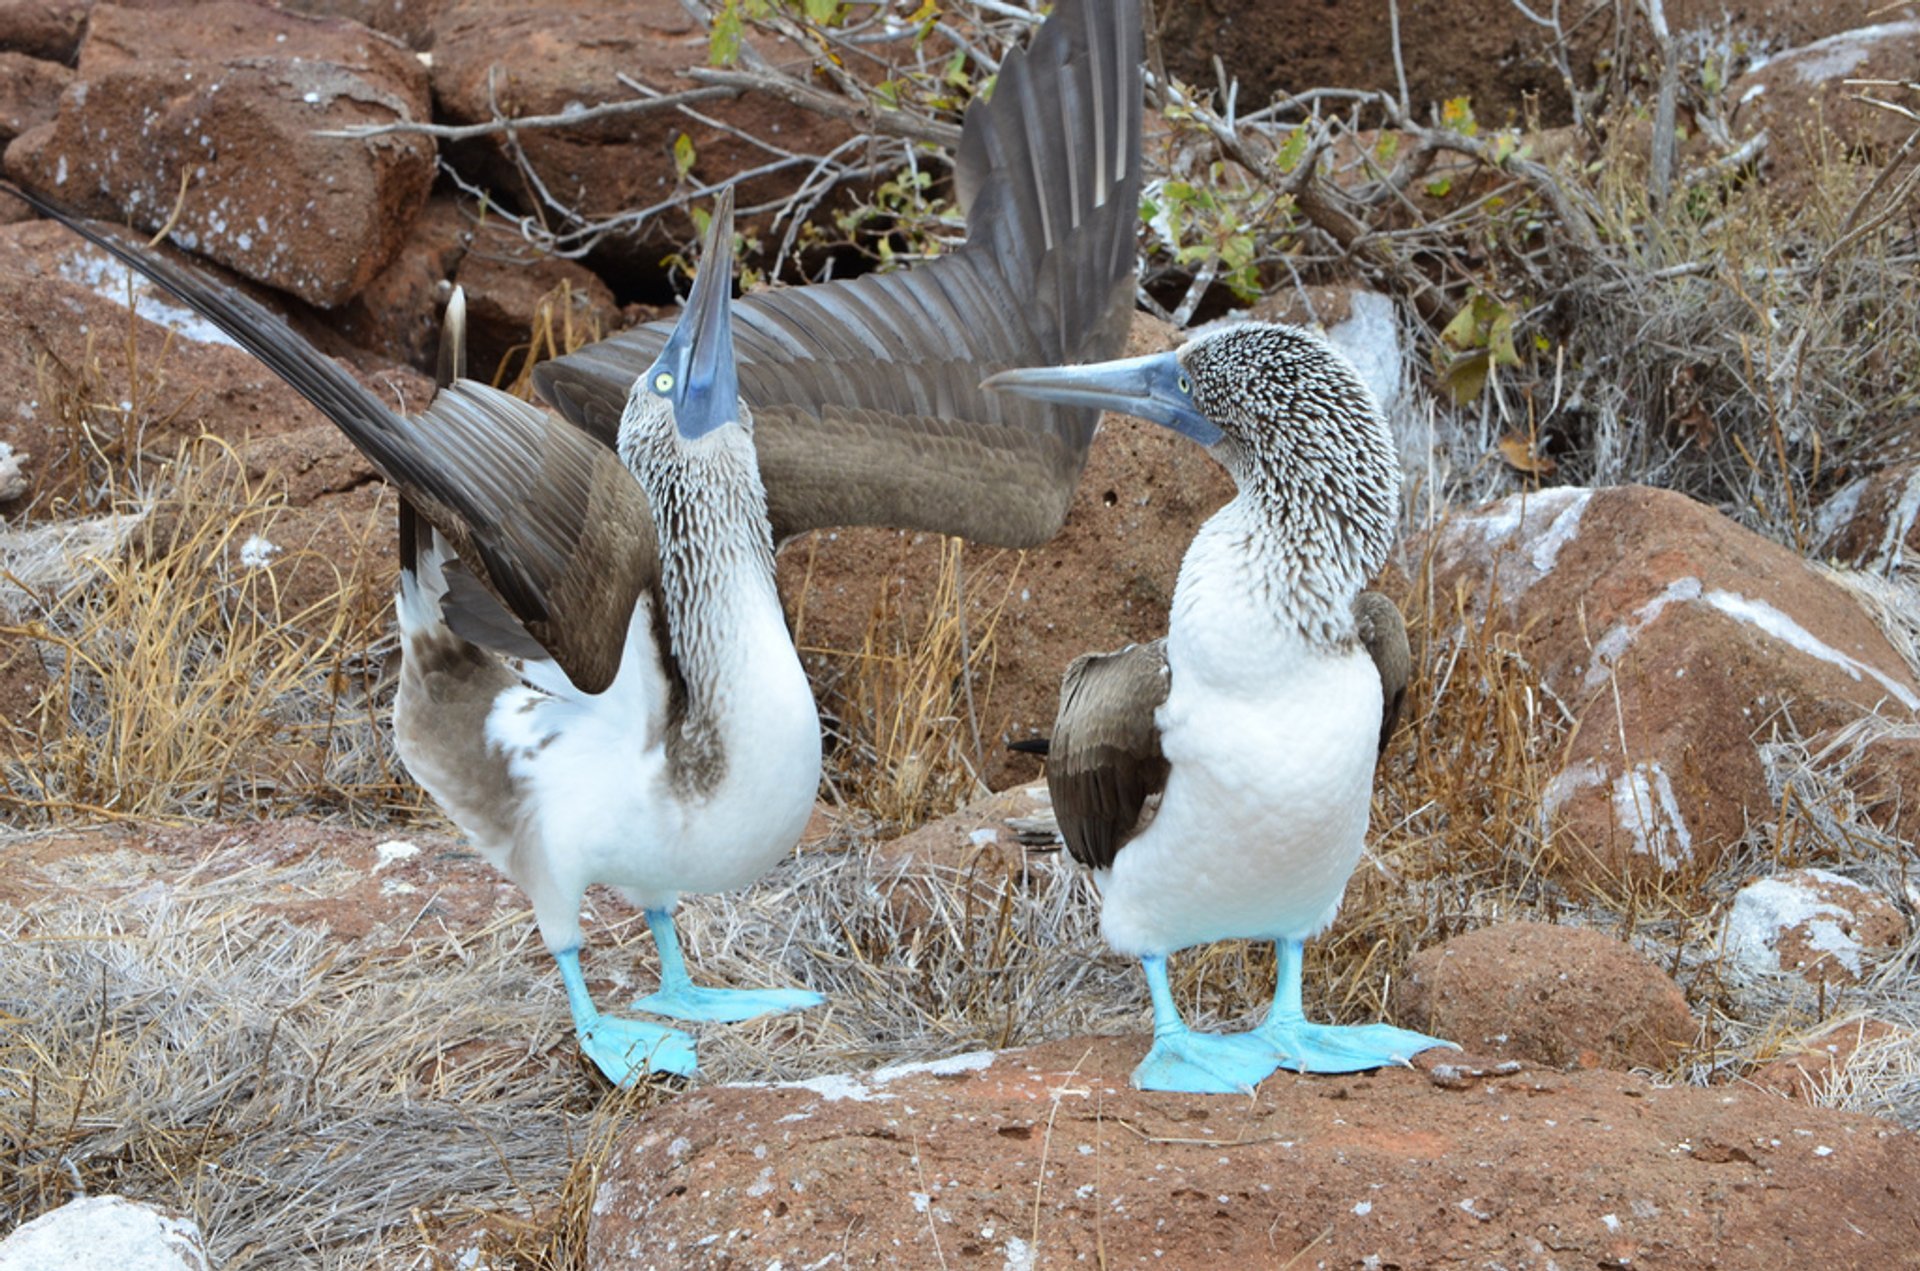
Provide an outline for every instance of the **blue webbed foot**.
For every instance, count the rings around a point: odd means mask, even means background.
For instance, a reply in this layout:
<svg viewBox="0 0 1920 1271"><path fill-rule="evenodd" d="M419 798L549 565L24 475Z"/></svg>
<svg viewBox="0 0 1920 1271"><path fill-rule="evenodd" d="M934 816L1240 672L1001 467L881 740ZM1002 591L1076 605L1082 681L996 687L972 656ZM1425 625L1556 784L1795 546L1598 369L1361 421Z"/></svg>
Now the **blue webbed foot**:
<svg viewBox="0 0 1920 1271"><path fill-rule="evenodd" d="M628 1086L647 1073L668 1073L690 1077L698 1068L694 1040L689 1034L662 1024L600 1014L590 998L579 962L578 945L554 951L567 992L577 1038L582 1050L615 1085Z"/></svg>
<svg viewBox="0 0 1920 1271"><path fill-rule="evenodd" d="M703 987L690 984L665 988L633 1002L633 1009L687 1021L737 1022L768 1014L807 1009L824 1003L825 997L811 991L790 989L747 990Z"/></svg>
<svg viewBox="0 0 1920 1271"><path fill-rule="evenodd" d="M804 1009L824 1003L822 995L803 990L776 989L746 990L701 987L693 984L687 970L671 912L652 908L644 913L654 937L661 968L659 990L634 1002L633 1009L689 1021L735 1022L773 1013Z"/></svg>
<svg viewBox="0 0 1920 1271"><path fill-rule="evenodd" d="M1451 1042L1383 1024L1347 1026L1313 1024L1306 1020L1301 1006L1302 942L1294 938L1276 942L1277 970L1275 997L1267 1020L1249 1035L1270 1047L1279 1066L1303 1073L1346 1073L1406 1064L1414 1054L1435 1047L1459 1048Z"/></svg>
<svg viewBox="0 0 1920 1271"><path fill-rule="evenodd" d="M1279 1066L1303 1073L1347 1073L1406 1064L1414 1054L1435 1047L1459 1048L1451 1042L1384 1024L1345 1026L1312 1024L1303 1019L1270 1021L1249 1034L1268 1045Z"/></svg>
<svg viewBox="0 0 1920 1271"><path fill-rule="evenodd" d="M600 1014L576 1029L581 1049L611 1081L620 1086L631 1085L644 1075L667 1073L689 1077L698 1069L694 1039L684 1032L660 1024Z"/></svg>
<svg viewBox="0 0 1920 1271"><path fill-rule="evenodd" d="M1249 1092L1276 1069L1276 1058L1268 1047L1244 1035L1223 1035L1185 1030L1156 1035L1149 1053L1133 1071L1132 1084L1138 1089L1170 1092L1231 1094Z"/></svg>
<svg viewBox="0 0 1920 1271"><path fill-rule="evenodd" d="M1268 1047L1245 1034L1229 1035L1195 1032L1184 1024L1172 1000L1165 956L1151 954L1141 959L1154 1009L1154 1040L1150 1051L1132 1073L1132 1084L1138 1089L1190 1093L1248 1093L1275 1070L1276 1058Z"/></svg>

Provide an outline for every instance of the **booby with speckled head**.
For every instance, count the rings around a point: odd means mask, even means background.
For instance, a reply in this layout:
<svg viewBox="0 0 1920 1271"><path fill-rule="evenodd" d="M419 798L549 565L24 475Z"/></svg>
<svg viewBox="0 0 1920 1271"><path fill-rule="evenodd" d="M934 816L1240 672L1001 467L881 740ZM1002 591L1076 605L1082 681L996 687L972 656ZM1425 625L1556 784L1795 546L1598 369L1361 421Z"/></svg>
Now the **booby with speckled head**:
<svg viewBox="0 0 1920 1271"><path fill-rule="evenodd" d="M1005 371L984 381L992 389L1132 414L1171 428L1207 447L1236 481L1237 495L1202 526L1183 557L1164 640L1076 660L1065 675L1047 771L1060 830L1074 856L1095 870L1104 936L1117 951L1142 959L1155 1011L1154 1045L1133 1075L1141 1088L1198 1092L1245 1091L1282 1065L1306 1072L1347 1072L1403 1062L1419 1051L1448 1042L1384 1025L1338 1027L1307 1022L1301 1002L1302 943L1329 925L1365 842L1374 770L1407 676L1404 628L1391 604L1362 588L1387 560L1399 508L1399 471L1386 423L1356 371L1318 335L1291 327L1249 323L1194 338L1174 352L1090 365ZM1168 987L1167 955L1182 948L1230 938L1274 939L1280 972L1268 1019L1249 1034L1196 1033L1181 1020Z"/></svg>

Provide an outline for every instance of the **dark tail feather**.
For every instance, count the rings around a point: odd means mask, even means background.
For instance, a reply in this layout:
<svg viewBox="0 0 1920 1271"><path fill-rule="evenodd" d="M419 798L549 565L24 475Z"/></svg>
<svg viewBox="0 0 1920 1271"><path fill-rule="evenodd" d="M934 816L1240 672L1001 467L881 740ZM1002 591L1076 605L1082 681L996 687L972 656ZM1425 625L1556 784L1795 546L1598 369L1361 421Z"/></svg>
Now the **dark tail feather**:
<svg viewBox="0 0 1920 1271"><path fill-rule="evenodd" d="M1050 752L1050 738L1034 738L1032 739L1010 742L1008 746L1009 751L1046 757Z"/></svg>
<svg viewBox="0 0 1920 1271"><path fill-rule="evenodd" d="M443 390L466 374L466 313L463 289L455 286L444 311L436 368L436 385ZM418 514L414 506L404 496L399 500L398 523L398 557L400 569L409 576L416 574L420 549L431 546L432 528Z"/></svg>

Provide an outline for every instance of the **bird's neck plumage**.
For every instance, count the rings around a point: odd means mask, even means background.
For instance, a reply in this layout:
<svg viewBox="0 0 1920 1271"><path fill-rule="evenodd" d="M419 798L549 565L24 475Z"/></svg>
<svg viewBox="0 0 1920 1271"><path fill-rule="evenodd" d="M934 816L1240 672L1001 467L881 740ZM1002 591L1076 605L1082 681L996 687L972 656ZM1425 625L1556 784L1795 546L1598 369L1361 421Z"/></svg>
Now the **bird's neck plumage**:
<svg viewBox="0 0 1920 1271"><path fill-rule="evenodd" d="M1362 397L1342 418L1332 444L1320 444L1328 434L1294 426L1255 432L1265 443L1259 451L1229 440L1214 449L1237 483L1239 493L1216 517L1218 529L1238 537L1243 544L1245 585L1277 623L1292 626L1311 647L1346 649L1357 639L1352 603L1386 561L1395 535L1399 506L1399 474L1388 430L1370 401Z"/></svg>
<svg viewBox="0 0 1920 1271"><path fill-rule="evenodd" d="M785 627L774 579L773 550L763 487L749 430L729 425L696 442L681 441L670 427L633 431L621 438L621 454L647 494L658 535L661 571L653 637L669 687L667 746L670 762L694 784L716 783L724 768L725 730L752 691L747 682L770 639L786 645Z"/></svg>

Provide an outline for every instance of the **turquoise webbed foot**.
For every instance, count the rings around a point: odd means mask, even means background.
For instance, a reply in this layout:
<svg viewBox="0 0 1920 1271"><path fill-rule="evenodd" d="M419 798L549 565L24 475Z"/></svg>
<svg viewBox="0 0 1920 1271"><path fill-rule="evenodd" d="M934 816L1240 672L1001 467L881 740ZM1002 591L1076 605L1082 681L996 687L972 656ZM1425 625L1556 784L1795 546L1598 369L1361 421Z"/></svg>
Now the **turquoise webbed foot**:
<svg viewBox="0 0 1920 1271"><path fill-rule="evenodd" d="M665 1073L689 1077L698 1069L694 1038L684 1032L660 1024L608 1015L600 1015L576 1029L581 1049L611 1081L620 1086L631 1085L644 1075Z"/></svg>
<svg viewBox="0 0 1920 1271"><path fill-rule="evenodd" d="M582 1050L615 1085L628 1086L647 1074L669 1073L689 1077L698 1069L694 1038L682 1031L657 1023L604 1015L593 1004L579 965L578 946L555 952L567 991L577 1038Z"/></svg>
<svg viewBox="0 0 1920 1271"><path fill-rule="evenodd" d="M769 1014L805 1009L823 1004L826 998L812 991L780 989L752 990L703 987L689 984L675 989L665 988L635 1001L632 1009L688 1021L737 1022Z"/></svg>
<svg viewBox="0 0 1920 1271"><path fill-rule="evenodd" d="M1149 1053L1132 1072L1132 1085L1143 1090L1192 1093L1229 1094L1250 1092L1278 1067L1270 1048L1243 1035L1219 1035L1182 1028L1179 1032L1157 1033Z"/></svg>
<svg viewBox="0 0 1920 1271"><path fill-rule="evenodd" d="M1226 1035L1198 1032L1186 1027L1172 1001L1164 957L1151 956L1141 959L1154 1005L1155 1022L1154 1041L1148 1054L1134 1070L1131 1083L1138 1089L1173 1092L1234 1094L1249 1092L1276 1069L1276 1057L1264 1043L1251 1040L1250 1035Z"/></svg>
<svg viewBox="0 0 1920 1271"><path fill-rule="evenodd" d="M689 1021L738 1022L763 1015L809 1008L824 1003L825 998L814 992L795 989L739 989L711 988L694 985L688 974L673 919L665 910L648 910L644 913L654 937L661 965L659 990L634 1002L633 1009Z"/></svg>
<svg viewBox="0 0 1920 1271"><path fill-rule="evenodd" d="M1301 993L1302 941L1283 940L1276 943L1278 968L1274 1003L1265 1022L1248 1035L1269 1047L1279 1066L1303 1073L1347 1073L1406 1064L1416 1053L1436 1047L1458 1048L1454 1043L1384 1024L1345 1026L1309 1023L1304 1016Z"/></svg>
<svg viewBox="0 0 1920 1271"><path fill-rule="evenodd" d="M1451 1042L1384 1024L1345 1026L1312 1024L1304 1020L1269 1020L1248 1036L1262 1040L1277 1060L1277 1066L1304 1073L1347 1073L1405 1064L1415 1055L1431 1047L1457 1047Z"/></svg>

